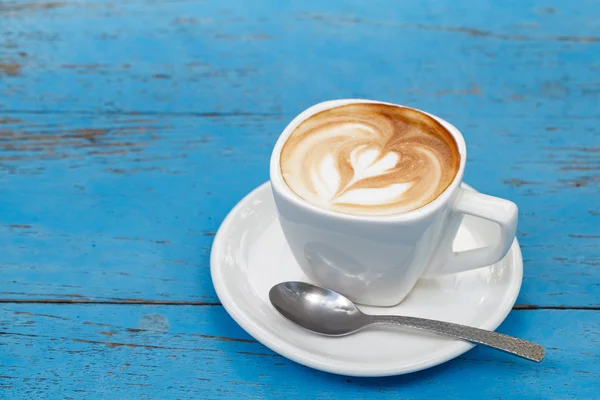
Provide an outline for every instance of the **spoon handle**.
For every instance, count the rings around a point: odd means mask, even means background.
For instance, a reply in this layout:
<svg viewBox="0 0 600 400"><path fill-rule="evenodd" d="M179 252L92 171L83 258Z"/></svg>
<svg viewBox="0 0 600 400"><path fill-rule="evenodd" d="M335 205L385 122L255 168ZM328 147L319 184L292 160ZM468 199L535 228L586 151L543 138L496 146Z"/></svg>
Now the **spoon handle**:
<svg viewBox="0 0 600 400"><path fill-rule="evenodd" d="M541 345L528 341L495 332L447 322L404 316L372 316L371 323L383 323L399 325L407 327L431 331L440 334L459 338L470 342L485 345L497 349L534 361L539 362L544 358L545 350Z"/></svg>

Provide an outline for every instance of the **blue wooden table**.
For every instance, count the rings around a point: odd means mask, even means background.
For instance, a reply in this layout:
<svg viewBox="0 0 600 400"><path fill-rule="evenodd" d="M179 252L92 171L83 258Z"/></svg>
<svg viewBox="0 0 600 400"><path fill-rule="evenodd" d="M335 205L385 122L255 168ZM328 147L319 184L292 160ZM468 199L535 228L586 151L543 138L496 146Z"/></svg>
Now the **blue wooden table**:
<svg viewBox="0 0 600 400"><path fill-rule="evenodd" d="M600 399L600 14L599 1L518 0L510 1L318 1L100 0L26 1L0 0L0 398L170 399L183 398L429 399L448 398ZM462 130L470 147L466 181L481 191L513 200L520 206L519 238L525 262L524 281L517 305L499 331L536 341L547 347L547 358L538 365L480 347L444 365L411 375L381 379L357 379L317 372L286 360L256 342L232 321L217 299L210 280L209 257L213 237L225 215L247 192L268 179L269 152L282 128L298 112L319 101L342 97L372 98L415 106L449 119Z"/></svg>

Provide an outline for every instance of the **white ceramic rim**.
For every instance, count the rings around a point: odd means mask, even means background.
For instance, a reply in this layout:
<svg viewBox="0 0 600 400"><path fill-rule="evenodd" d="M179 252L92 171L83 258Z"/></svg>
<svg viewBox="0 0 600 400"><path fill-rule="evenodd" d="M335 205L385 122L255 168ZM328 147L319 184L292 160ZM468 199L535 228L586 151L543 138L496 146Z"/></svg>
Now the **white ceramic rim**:
<svg viewBox="0 0 600 400"><path fill-rule="evenodd" d="M327 372L343 375L365 377L377 377L399 375L418 371L436 366L459 356L474 347L471 343L460 341L449 342L444 351L438 351L432 356L424 356L423 360L409 365L364 367L359 364L340 361L326 357L315 355L307 351L295 348L293 344L287 342L284 338L273 335L263 329L260 322L255 321L247 315L238 307L235 297L228 291L227 284L220 271L221 245L223 238L230 229L235 214L243 207L260 191L270 190L268 181L255 189L247 195L232 209L223 222L215 237L211 251L211 276L216 293L226 311L243 329L258 341L275 352L293 361L309 367ZM506 294L502 303L498 305L497 312L486 326L476 326L481 329L494 330L505 320L516 301L522 283L523 269L523 262L520 248L516 237L506 257L510 257L509 262L514 271L515 278L510 283L509 293ZM469 185L463 184L467 188L472 189Z"/></svg>
<svg viewBox="0 0 600 400"><path fill-rule="evenodd" d="M392 223L417 220L433 213L445 206L456 189L462 182L467 157L466 144L464 138L458 129L450 123L430 113L411 107L387 102L363 99L339 99L322 102L312 106L298 115L288 124L279 137L273 149L270 161L270 180L275 191L298 207L302 208L326 218L339 218L347 220L366 221L384 223ZM459 169L450 185L436 199L422 207L408 212L393 215L375 216L354 215L341 213L317 207L309 203L294 193L283 180L280 167L280 159L281 151L288 138L296 127L305 120L318 112L350 104L362 104L360 103L380 104L412 109L428 115L440 123L453 137L457 145L460 156Z"/></svg>

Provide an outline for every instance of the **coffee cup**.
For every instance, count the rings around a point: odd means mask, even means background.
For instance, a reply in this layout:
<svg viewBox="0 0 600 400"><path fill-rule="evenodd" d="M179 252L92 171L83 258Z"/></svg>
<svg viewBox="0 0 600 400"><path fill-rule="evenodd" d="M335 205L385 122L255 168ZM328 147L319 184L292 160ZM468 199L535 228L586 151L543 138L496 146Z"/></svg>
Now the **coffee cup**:
<svg viewBox="0 0 600 400"><path fill-rule="evenodd" d="M270 165L270 179L280 224L288 244L296 260L309 279L315 283L338 291L358 303L376 306L390 306L400 303L409 293L420 278L451 274L488 266L502 260L514 241L517 223L517 206L510 201L461 188L466 160L466 144L459 130L447 121L422 111L390 103L358 99L344 99L323 102L309 108L293 119L282 132L273 149ZM362 104L401 108L431 119L452 139L457 155L456 164L448 181L435 197L414 209L385 215L356 213L320 206L298 195L285 180L282 171L282 152L290 137L301 124L318 114L346 106ZM465 214L495 223L500 234L494 236L494 240L480 248L463 251L453 251L453 243ZM288 160L284 160L286 168L290 168ZM299 169L306 167L298 164Z"/></svg>

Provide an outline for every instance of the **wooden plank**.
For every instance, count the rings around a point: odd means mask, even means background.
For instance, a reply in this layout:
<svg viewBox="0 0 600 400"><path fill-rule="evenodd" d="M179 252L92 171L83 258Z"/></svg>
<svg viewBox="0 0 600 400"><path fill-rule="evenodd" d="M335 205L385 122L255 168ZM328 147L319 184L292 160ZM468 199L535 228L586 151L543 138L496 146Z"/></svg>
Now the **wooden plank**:
<svg viewBox="0 0 600 400"><path fill-rule="evenodd" d="M476 348L458 359L426 371L404 376L381 379L362 379L337 376L308 369L274 354L243 332L227 315L222 307L158 306L63 306L38 304L30 306L4 304L0 309L0 362L3 367L0 379L0 392L3 398L100 398L196 398L298 398L391 399L438 399L442 390L451 398L459 399L477 392L477 398L591 399L597 397L600 374L599 338L596 329L600 321L600 313L593 311L513 311L499 331L537 341L548 348L547 358L539 365L488 349Z"/></svg>
<svg viewBox="0 0 600 400"><path fill-rule="evenodd" d="M0 244L3 254L0 264L0 299L92 299L97 300L134 299L209 302L217 301L209 276L209 255L214 233L231 207L250 190L267 179L270 148L286 121L269 116L239 117L197 117L98 115L19 115L19 121L9 121L0 126L1 166L5 173L0 179ZM559 171L575 162L595 162L598 153L586 152L584 135L575 138L565 150L561 131L545 131L542 121L521 120L521 128L530 132L544 131L546 142L537 135L502 136L509 122L503 121L487 126L488 118L477 118L468 134L473 146L466 180L482 191L512 199L520 205L520 235L525 261L525 278L519 303L547 306L596 306L600 304L597 230L600 213L597 207L598 182L582 171ZM561 119L554 124L586 131L587 121ZM493 149L511 148L502 154Z"/></svg>
<svg viewBox="0 0 600 400"><path fill-rule="evenodd" d="M297 0L286 2L263 0L253 2L253 8L240 0L228 2L135 0L115 2L109 0L48 2L43 0L25 3L13 1L2 2L0 93L0 108L37 112L162 112L183 113L218 112L293 113L320 100L347 96L371 97L411 104L467 123L475 113L491 117L524 116L550 121L557 117L597 118L598 73L599 63L595 56L600 45L600 33L595 23L600 12L594 0L566 4L558 0L526 0L509 3L460 1L451 3L435 1L390 6L388 0L314 3ZM519 124L510 126L513 132L519 132Z"/></svg>
<svg viewBox="0 0 600 400"><path fill-rule="evenodd" d="M262 120L252 123L252 129L241 127L249 123L246 119L225 120L185 118L167 121L136 117L83 117L77 121L67 116L38 116L18 123L17 131L10 127L1 140L5 146L3 166L8 173L0 181L7 194L0 199L0 238L5 256L2 261L2 298L60 298L129 299L136 298L189 301L216 301L210 278L208 264L211 243L216 230L229 209L248 191L268 178L265 163L270 143L267 135L254 134L252 130L261 128ZM230 140L247 131L233 149ZM228 182L228 176L235 176L236 182ZM242 177L240 170L248 171Z"/></svg>
<svg viewBox="0 0 600 400"><path fill-rule="evenodd" d="M0 134L1 154L0 245L2 249L0 292L1 299L70 299L216 302L207 267L212 236L229 209L248 191L268 178L267 167L270 147L286 122L302 109L321 100L345 96L375 98L416 106L446 117L464 131L470 149L466 180L482 191L514 200L521 207L519 238L524 247L525 281L518 303L545 306L599 307L599 238L600 146L597 111L599 34L595 22L600 11L591 0L571 5L556 1L528 0L516 3L426 2L390 7L386 1L309 3L261 0L248 7L241 1L227 2L134 0L130 1L3 2L0 6Z"/></svg>

